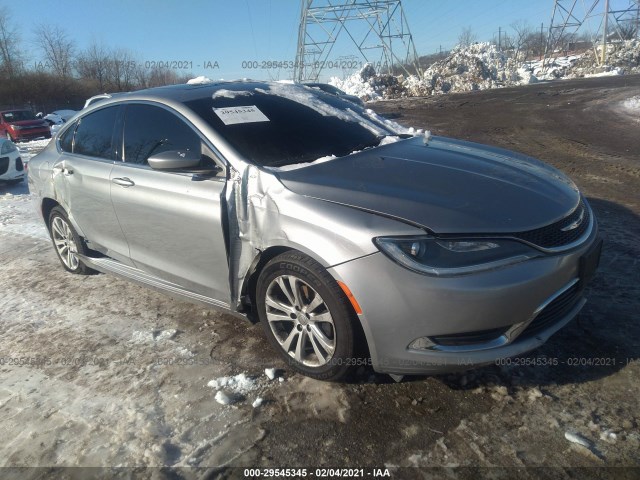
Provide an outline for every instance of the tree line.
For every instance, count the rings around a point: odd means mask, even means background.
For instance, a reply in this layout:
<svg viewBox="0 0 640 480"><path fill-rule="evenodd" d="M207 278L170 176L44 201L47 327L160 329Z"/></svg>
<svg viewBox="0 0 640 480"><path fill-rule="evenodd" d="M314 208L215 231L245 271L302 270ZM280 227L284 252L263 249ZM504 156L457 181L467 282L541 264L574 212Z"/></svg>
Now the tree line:
<svg viewBox="0 0 640 480"><path fill-rule="evenodd" d="M50 25L38 25L34 31L35 35L34 46L40 55L38 59L28 58L19 26L13 23L9 10L5 7L0 7L0 108L29 107L36 111L48 112L57 109L80 109L87 98L99 93L121 92L172 84L185 83L191 76L169 68L150 67L138 61L138 55L130 49L113 47L94 41L86 48L80 49L68 33L59 27Z"/></svg>

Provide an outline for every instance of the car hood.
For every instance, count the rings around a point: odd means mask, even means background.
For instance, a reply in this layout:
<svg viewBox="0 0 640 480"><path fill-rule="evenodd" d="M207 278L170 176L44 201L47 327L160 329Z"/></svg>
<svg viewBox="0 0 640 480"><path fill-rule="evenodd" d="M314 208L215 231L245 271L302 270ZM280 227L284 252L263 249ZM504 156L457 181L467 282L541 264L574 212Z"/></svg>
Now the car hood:
<svg viewBox="0 0 640 480"><path fill-rule="evenodd" d="M421 137L412 138L303 168L278 172L277 176L286 188L298 194L337 203L396 218L428 229L436 233L502 233L526 231L548 225L568 215L580 202L580 194L574 183L557 170L535 159L513 152L493 147L435 136L425 146Z"/></svg>

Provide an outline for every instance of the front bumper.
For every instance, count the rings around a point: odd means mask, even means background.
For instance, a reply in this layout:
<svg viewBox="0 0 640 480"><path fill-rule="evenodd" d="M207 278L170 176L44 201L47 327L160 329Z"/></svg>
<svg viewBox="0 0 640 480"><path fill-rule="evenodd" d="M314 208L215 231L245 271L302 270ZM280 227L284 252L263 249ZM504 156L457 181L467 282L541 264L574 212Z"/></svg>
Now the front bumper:
<svg viewBox="0 0 640 480"><path fill-rule="evenodd" d="M359 315L367 340L374 369L380 373L403 374L431 374L462 370L493 363L501 359L525 353L545 343L549 337L575 317L586 302L581 294L589 278L581 278L581 260L599 241L596 223L588 239L579 247L568 252L534 259L502 269L452 278L441 278L418 274L401 267L380 252L330 268L330 273L349 287L364 313Z"/></svg>
<svg viewBox="0 0 640 480"><path fill-rule="evenodd" d="M23 129L18 131L14 131L12 135L16 141L36 139L37 138L51 138L51 130L47 127L48 128L27 129Z"/></svg>
<svg viewBox="0 0 640 480"><path fill-rule="evenodd" d="M18 155L14 156L8 156L0 157L0 182L8 182L17 181L25 178L26 167Z"/></svg>
<svg viewBox="0 0 640 480"><path fill-rule="evenodd" d="M25 178L25 174L22 172L10 172L8 173L0 176L0 182L17 182L18 180L22 180Z"/></svg>

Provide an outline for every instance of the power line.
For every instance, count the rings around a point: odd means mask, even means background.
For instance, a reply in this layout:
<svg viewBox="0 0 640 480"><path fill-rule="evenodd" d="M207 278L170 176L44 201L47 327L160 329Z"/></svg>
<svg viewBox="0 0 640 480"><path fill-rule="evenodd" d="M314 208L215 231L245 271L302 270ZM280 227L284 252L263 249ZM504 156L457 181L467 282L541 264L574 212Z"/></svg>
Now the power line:
<svg viewBox="0 0 640 480"><path fill-rule="evenodd" d="M597 38L601 38L601 55L596 56L604 65L606 58L606 44L611 35L620 40L625 40L630 35L635 37L639 36L638 28L633 26L640 15L640 0L629 0L616 2L615 7L607 0L555 0L545 49L544 66L548 63L549 57L555 55L558 50L562 49L567 50L571 41L575 40L577 33L585 26L590 27L590 20L595 19L599 21L597 31L591 32L594 49L597 42ZM630 30L629 25L633 25Z"/></svg>
<svg viewBox="0 0 640 480"><path fill-rule="evenodd" d="M377 64L380 70L392 73L395 65L409 74L406 65L410 65L419 73L418 57L401 0L302 0L294 79L298 81L310 80L317 81L323 69L334 66L330 56L338 38L348 38L359 55L367 62Z"/></svg>

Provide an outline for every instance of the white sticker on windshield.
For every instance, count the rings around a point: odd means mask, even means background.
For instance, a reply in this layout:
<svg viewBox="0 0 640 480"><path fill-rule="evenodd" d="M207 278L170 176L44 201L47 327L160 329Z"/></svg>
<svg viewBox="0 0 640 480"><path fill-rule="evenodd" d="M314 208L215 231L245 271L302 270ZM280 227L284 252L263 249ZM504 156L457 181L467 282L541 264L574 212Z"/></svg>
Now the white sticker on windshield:
<svg viewBox="0 0 640 480"><path fill-rule="evenodd" d="M267 122L270 120L254 105L249 106L244 106L220 108L215 108L213 109L216 115L222 120L225 125L260 122Z"/></svg>

